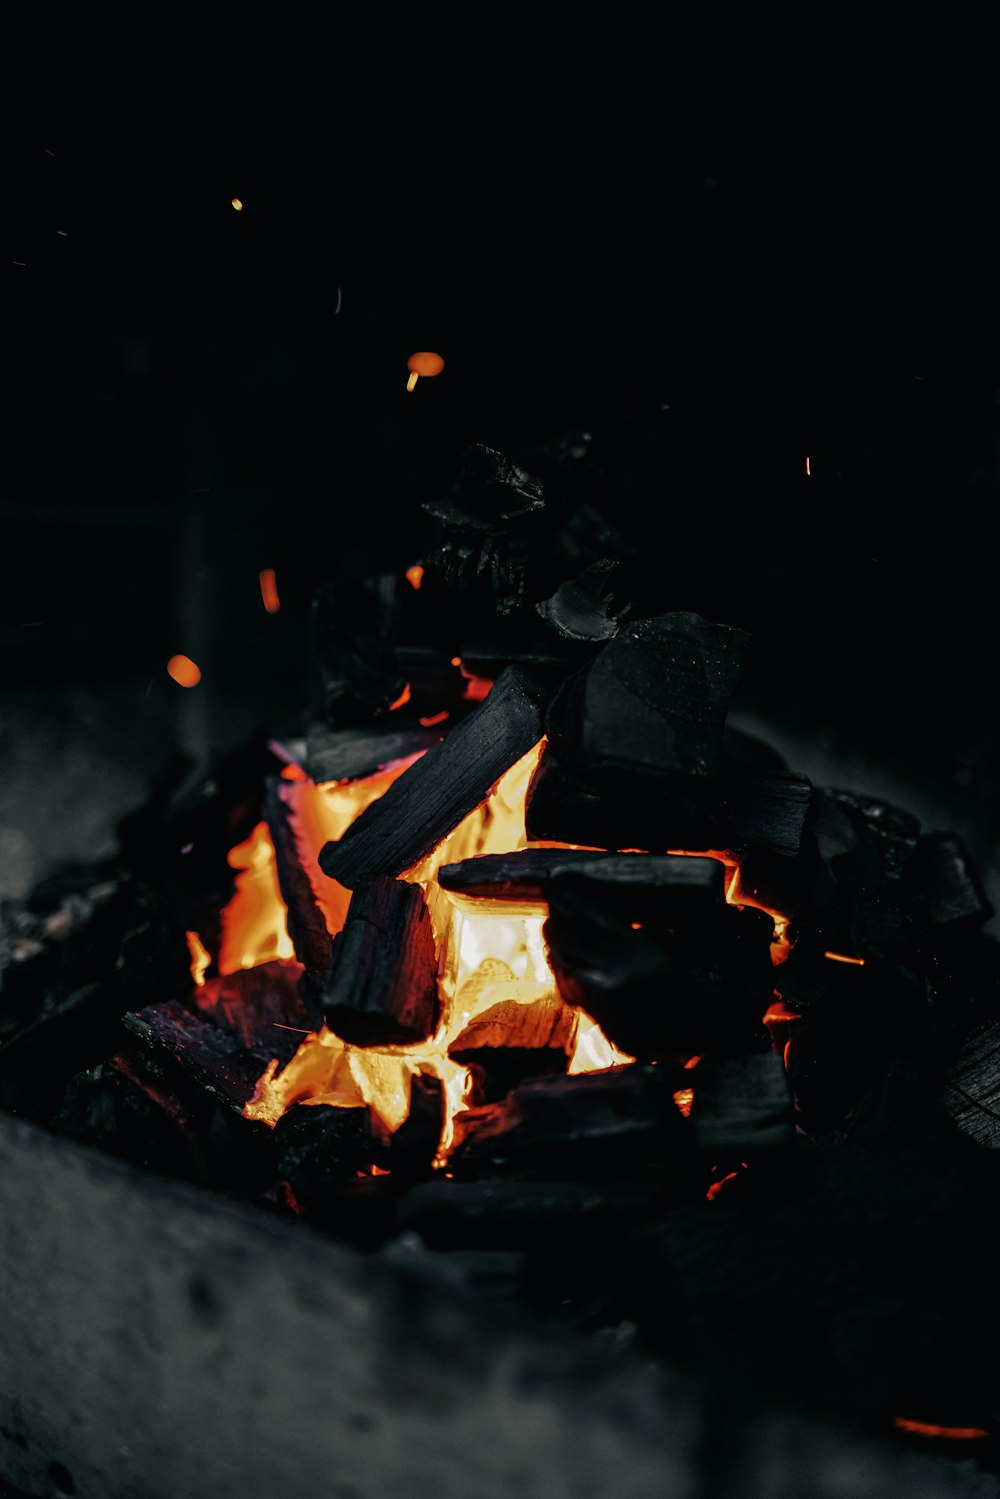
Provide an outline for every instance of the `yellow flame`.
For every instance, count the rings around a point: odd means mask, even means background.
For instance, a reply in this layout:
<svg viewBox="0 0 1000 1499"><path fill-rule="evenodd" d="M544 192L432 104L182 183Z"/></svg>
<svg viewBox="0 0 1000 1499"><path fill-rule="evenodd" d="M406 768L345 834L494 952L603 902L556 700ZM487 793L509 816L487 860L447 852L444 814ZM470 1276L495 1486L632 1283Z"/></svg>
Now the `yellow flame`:
<svg viewBox="0 0 1000 1499"><path fill-rule="evenodd" d="M287 930L287 911L281 899L277 877L274 848L265 821L256 826L248 839L232 848L228 856L229 865L240 872L236 876L234 894L222 913L222 937L218 963L220 975L225 975L279 958L292 958L296 955Z"/></svg>
<svg viewBox="0 0 1000 1499"><path fill-rule="evenodd" d="M197 987L203 986L205 981L205 974L211 962L211 956L205 948L196 932L188 930L185 934L191 958L191 971L194 982Z"/></svg>

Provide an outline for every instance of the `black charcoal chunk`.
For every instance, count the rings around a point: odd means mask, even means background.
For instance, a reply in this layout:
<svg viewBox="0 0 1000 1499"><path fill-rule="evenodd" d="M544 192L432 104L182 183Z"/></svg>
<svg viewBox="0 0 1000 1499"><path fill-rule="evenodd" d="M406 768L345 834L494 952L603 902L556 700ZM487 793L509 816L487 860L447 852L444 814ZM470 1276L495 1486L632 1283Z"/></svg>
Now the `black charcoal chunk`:
<svg viewBox="0 0 1000 1499"><path fill-rule="evenodd" d="M345 925L334 941L331 971L320 1001L330 1027L345 1040L360 1044L404 1042L425 1038L435 1030L438 1015L437 958L429 914L422 887L379 875L359 882L353 893Z"/></svg>
<svg viewBox="0 0 1000 1499"><path fill-rule="evenodd" d="M747 1155L785 1149L794 1142L793 1098L781 1056L773 1053L760 1053L725 1059L714 1070L714 1075L696 1087L691 1117L695 1141L698 1148L710 1156Z"/></svg>
<svg viewBox="0 0 1000 1499"><path fill-rule="evenodd" d="M609 640L617 633L621 618L628 608L627 602L616 601L615 594L619 564L612 559L602 559L593 563L575 578L562 583L553 595L535 606L536 611L551 628L566 639L579 642L597 642Z"/></svg>

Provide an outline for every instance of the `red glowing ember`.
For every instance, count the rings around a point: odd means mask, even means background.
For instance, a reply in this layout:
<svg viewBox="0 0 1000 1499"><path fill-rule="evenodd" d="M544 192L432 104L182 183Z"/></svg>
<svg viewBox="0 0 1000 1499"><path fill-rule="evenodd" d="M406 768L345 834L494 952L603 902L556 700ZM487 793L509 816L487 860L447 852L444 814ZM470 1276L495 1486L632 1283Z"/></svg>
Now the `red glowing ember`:
<svg viewBox="0 0 1000 1499"><path fill-rule="evenodd" d="M280 608L280 602L276 584L276 577L274 569L267 568L260 571L259 578L262 599L265 610L270 614L276 614Z"/></svg>
<svg viewBox="0 0 1000 1499"><path fill-rule="evenodd" d="M908 1433L934 1438L952 1440L971 1440L987 1438L990 1434L987 1430L977 1427L963 1427L941 1426L900 1417L895 1417L894 1424L898 1429Z"/></svg>
<svg viewBox="0 0 1000 1499"><path fill-rule="evenodd" d="M865 960L861 957L837 953L832 951L825 951L823 956L829 960L842 963L860 966L864 966Z"/></svg>
<svg viewBox="0 0 1000 1499"><path fill-rule="evenodd" d="M406 569L405 576L415 591L421 588L424 575L424 567L420 564L415 564Z"/></svg>
<svg viewBox="0 0 1000 1499"><path fill-rule="evenodd" d="M187 656L183 654L176 654L169 659L167 665L167 673L175 683L184 688L192 688L200 682L202 674L199 667Z"/></svg>
<svg viewBox="0 0 1000 1499"><path fill-rule="evenodd" d="M410 372L406 390L411 391L415 388L418 378L422 376L429 378L438 375L444 367L444 360L439 354L428 352L420 352L412 354L407 361L407 367Z"/></svg>
<svg viewBox="0 0 1000 1499"><path fill-rule="evenodd" d="M411 700L411 688L409 683L407 683L400 694L389 706L389 711L394 711L403 706Z"/></svg>

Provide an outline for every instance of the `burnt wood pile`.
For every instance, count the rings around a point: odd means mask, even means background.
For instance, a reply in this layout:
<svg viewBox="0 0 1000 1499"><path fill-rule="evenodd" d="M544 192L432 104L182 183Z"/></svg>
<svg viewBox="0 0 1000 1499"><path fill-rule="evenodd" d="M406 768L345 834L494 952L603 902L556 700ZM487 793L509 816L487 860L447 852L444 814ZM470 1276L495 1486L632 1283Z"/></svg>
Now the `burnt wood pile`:
<svg viewBox="0 0 1000 1499"><path fill-rule="evenodd" d="M105 866L75 869L4 912L0 944L0 1100L7 1108L133 1160L309 1220L371 1252L415 1260L460 1290L533 1304L543 1315L857 1413L875 1423L993 1433L1000 1391L983 1354L1000 1332L992 1226L1000 1200L1000 964L984 927L992 913L961 842L880 800L813 786L764 743L726 727L749 638L741 628L669 607L591 495L550 503L545 485L497 452L473 448L451 495L428 505L428 541L413 581L391 573L329 584L314 601L318 705L297 736L249 747L203 778L180 769L121 830L121 854ZM498 915L544 908L544 944L557 987L530 986L496 955L467 980L475 1006L448 1042L448 1058L469 1068L470 1091L443 1162L444 1083L426 1071L413 1075L406 1122L388 1130L370 1108L291 1102L274 1125L243 1115L269 1065L278 1079L306 1036L326 1026L351 1047L374 1052L427 1042L441 1026L440 961L423 886L405 878L487 799L505 773L544 739L523 808L528 847L459 857L434 868L428 882L464 908ZM265 825L293 951L223 974L218 963L235 874L226 854ZM360 781L418 755L318 856L319 870L344 891L345 919L332 937L287 792L298 785ZM631 1063L572 1075L566 1069L581 1011ZM193 983L189 933L204 955L204 983Z"/></svg>

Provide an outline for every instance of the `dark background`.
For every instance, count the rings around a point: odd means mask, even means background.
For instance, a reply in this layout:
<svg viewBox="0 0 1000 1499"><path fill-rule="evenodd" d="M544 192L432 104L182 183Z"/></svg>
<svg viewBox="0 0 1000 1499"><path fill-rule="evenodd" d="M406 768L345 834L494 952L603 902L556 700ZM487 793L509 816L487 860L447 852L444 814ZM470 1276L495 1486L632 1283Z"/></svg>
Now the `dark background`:
<svg viewBox="0 0 1000 1499"><path fill-rule="evenodd" d="M822 781L893 796L933 827L959 827L989 866L998 825L994 510L1000 481L1000 314L991 179L964 139L917 131L904 113L882 134L845 147L836 114L822 130L791 108L763 130L738 117L718 129L709 108L678 123L653 101L614 109L591 82L540 112L537 80L511 76L500 108L429 104L418 88L391 113L358 106L295 129L276 123L216 132L185 126L179 105L167 126L42 126L9 143L0 285L5 376L0 504L0 894L21 892L61 857L93 857L114 847L114 819L143 799L150 779L177 746L205 761L259 729L294 730L311 691L308 603L316 584L346 569L406 565L421 554L420 502L445 492L470 441L487 442L526 462L538 444L568 431L586 432L610 516L662 568L663 604L749 627L754 639L736 718L768 732L796 765ZM427 347L444 355L445 372L406 395L406 356ZM166 677L167 657L183 650L201 665L202 685L186 693ZM282 611L264 613L257 579L261 567L276 569Z"/></svg>

